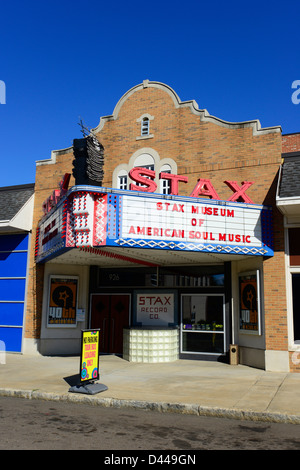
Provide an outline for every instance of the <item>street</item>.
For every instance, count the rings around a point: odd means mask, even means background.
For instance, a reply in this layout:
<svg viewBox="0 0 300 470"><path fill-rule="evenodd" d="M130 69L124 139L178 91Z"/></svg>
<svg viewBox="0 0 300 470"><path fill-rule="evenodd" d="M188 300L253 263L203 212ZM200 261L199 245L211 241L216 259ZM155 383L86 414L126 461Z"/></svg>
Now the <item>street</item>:
<svg viewBox="0 0 300 470"><path fill-rule="evenodd" d="M9 397L0 397L0 416L1 420L0 450L90 450L133 451L144 450L153 451L166 450L173 451L182 458L201 450L300 450L300 426L293 424L282 424L265 422L203 417L188 415L135 410L107 408L85 404L37 400ZM116 457L109 452L104 455L111 460ZM114 463L109 461L103 463Z"/></svg>

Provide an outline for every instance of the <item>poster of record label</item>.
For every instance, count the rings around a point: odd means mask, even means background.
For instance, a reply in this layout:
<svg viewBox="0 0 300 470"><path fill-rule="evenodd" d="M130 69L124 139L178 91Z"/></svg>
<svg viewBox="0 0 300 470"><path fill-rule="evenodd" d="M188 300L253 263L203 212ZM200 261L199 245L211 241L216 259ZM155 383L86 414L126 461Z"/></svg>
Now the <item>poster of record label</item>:
<svg viewBox="0 0 300 470"><path fill-rule="evenodd" d="M240 307L240 330L248 333L261 334L260 319L260 305L259 282L259 271L251 273L245 274L239 276Z"/></svg>
<svg viewBox="0 0 300 470"><path fill-rule="evenodd" d="M96 380L99 378L99 345L100 329L96 330L82 330L81 352L80 369L80 378L81 382Z"/></svg>
<svg viewBox="0 0 300 470"><path fill-rule="evenodd" d="M78 278L74 277L68 277L68 278L57 276L51 276L50 279L49 305L48 310L48 326L63 326L67 327L76 326L77 295L78 287Z"/></svg>

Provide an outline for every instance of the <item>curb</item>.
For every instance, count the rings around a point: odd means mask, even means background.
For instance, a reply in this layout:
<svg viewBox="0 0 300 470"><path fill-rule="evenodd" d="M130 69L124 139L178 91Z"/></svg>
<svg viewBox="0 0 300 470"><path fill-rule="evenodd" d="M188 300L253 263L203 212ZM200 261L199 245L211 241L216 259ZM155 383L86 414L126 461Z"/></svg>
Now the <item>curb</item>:
<svg viewBox="0 0 300 470"><path fill-rule="evenodd" d="M147 411L154 411L162 413L172 413L187 414L199 416L224 418L231 419L257 421L277 423L293 424L300 425L300 416L273 412L265 412L249 411L237 409L231 409L203 406L195 404L168 403L166 402L151 402L132 400L109 398L99 398L95 396L70 393L71 394L59 394L43 392L36 390L22 390L0 389L0 396L9 397L24 398L33 400L38 399L48 401L60 401L74 403L79 403L110 408L124 408Z"/></svg>

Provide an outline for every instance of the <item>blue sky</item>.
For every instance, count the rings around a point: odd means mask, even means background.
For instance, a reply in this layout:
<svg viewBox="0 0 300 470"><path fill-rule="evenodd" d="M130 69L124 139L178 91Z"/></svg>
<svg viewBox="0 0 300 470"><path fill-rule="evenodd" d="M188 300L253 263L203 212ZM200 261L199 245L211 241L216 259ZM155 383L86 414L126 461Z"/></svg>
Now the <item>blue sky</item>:
<svg viewBox="0 0 300 470"><path fill-rule="evenodd" d="M300 79L300 54L299 1L272 2L263 0L259 2L185 0L145 1L61 0L35 0L7 2L0 0L0 79L6 84L6 104L0 104L0 153L1 161L0 186L35 182L35 160L50 158L52 150L70 147L73 139L81 137L79 122L80 116L89 128L97 127L101 116L110 115L121 96L129 89L146 79L163 82L172 87L182 100L194 99L201 109L207 109L210 114L225 120L235 122L259 119L263 127L282 125L283 133L300 132L300 105L292 104L292 82Z"/></svg>

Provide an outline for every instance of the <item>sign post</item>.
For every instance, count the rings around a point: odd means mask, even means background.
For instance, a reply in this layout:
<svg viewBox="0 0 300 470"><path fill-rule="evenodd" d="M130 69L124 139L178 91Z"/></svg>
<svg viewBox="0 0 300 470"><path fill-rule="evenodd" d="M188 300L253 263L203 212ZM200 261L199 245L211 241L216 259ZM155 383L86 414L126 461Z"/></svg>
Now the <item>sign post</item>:
<svg viewBox="0 0 300 470"><path fill-rule="evenodd" d="M95 394L107 390L108 386L94 382L99 379L99 349L100 329L93 329L89 330L82 330L81 339L80 373L80 384L70 388L69 391L73 392L89 394Z"/></svg>

